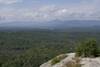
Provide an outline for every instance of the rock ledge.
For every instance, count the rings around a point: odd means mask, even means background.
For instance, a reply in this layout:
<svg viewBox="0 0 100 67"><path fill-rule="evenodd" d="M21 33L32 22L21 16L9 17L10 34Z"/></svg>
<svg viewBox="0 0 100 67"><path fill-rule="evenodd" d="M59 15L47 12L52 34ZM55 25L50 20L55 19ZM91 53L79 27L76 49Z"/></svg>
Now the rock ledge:
<svg viewBox="0 0 100 67"><path fill-rule="evenodd" d="M40 67L78 67L75 65L80 65L80 67L100 67L100 57L92 58L77 58L75 57L75 53L67 53L69 54L62 54L67 56L66 57L55 64L52 64L52 61L53 59L41 65ZM59 57L58 55L57 57ZM61 56L61 55L60 54L60 56ZM70 62L70 63L69 64L69 62Z"/></svg>

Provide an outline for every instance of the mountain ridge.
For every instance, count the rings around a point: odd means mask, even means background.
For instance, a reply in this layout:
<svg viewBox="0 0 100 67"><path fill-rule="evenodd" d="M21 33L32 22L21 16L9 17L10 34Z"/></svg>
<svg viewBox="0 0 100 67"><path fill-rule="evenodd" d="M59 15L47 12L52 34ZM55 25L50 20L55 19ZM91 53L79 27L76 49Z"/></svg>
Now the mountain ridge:
<svg viewBox="0 0 100 67"><path fill-rule="evenodd" d="M98 30L99 29L100 31L100 21L94 20L95 21L91 20L87 20L89 21L83 20L85 21L76 20L66 21L62 21L54 20L56 21L46 22L18 22L4 23L0 24L0 28L2 29L9 30L13 30L11 29L16 30L16 29L19 30L17 29L21 30L20 29L24 30L27 29L25 30L29 29L27 30L36 29L42 29L55 30L67 30L71 29L70 30L75 29L79 30L77 29L93 29Z"/></svg>

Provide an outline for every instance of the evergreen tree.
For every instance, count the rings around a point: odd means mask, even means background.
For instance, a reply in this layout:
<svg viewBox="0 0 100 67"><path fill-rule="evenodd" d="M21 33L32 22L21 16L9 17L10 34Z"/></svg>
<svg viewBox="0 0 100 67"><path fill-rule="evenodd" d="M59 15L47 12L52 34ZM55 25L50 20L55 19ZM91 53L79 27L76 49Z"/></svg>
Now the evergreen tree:
<svg viewBox="0 0 100 67"><path fill-rule="evenodd" d="M76 56L89 57L95 57L99 56L99 52L97 42L96 44L96 40L92 39L90 39L84 42L79 44L79 45L76 49Z"/></svg>

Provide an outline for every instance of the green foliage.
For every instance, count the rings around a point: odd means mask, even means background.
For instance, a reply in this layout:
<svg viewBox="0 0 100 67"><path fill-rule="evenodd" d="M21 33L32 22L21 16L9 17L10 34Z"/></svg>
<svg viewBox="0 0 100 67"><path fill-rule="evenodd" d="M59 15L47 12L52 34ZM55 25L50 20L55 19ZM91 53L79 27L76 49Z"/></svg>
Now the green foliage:
<svg viewBox="0 0 100 67"><path fill-rule="evenodd" d="M51 60L51 64L53 65L60 62L62 60L67 57L65 54L61 54L63 55L60 55L56 57Z"/></svg>
<svg viewBox="0 0 100 67"><path fill-rule="evenodd" d="M58 51L54 51L54 49L52 50L47 49L47 48L43 49L43 48L39 48L37 49L37 48L33 48L26 51L25 53L14 58L15 58L10 60L11 60L3 64L2 67L37 67L40 65L44 62L48 61L48 58L50 60L54 56L54 54L57 54L58 53ZM62 57L59 57L61 59ZM48 52L49 52L49 55ZM64 56L63 56L64 57Z"/></svg>
<svg viewBox="0 0 100 67"><path fill-rule="evenodd" d="M86 42L80 43L80 44L76 49L76 56L89 57L98 57L99 55L98 44L97 46L96 40L90 39L88 40L84 41Z"/></svg>
<svg viewBox="0 0 100 67"><path fill-rule="evenodd" d="M62 53L66 53L67 51L67 49L66 48L71 45L69 45L65 44L67 43L66 33L62 32L54 32L48 31L50 32L46 31L37 31L33 32L0 32L0 66L3 67L1 66L6 67L17 67L15 66L20 67L20 66L22 67L26 66L29 67L38 67L45 62L46 62L51 59L55 56L56 56Z"/></svg>
<svg viewBox="0 0 100 67"><path fill-rule="evenodd" d="M53 65L60 62L61 60L60 59L56 57L57 58L52 59L51 64Z"/></svg>
<svg viewBox="0 0 100 67"><path fill-rule="evenodd" d="M21 67L19 66L24 67L24 66L29 67L38 67L45 62L47 62L47 61L52 59L54 57L60 54L69 52L73 52L75 51L74 49L76 45L76 42L80 42L80 40L82 40L88 37L95 37L97 39L97 43L100 43L99 40L100 42L100 32L95 32L97 33L91 32L93 33L89 32L66 32L50 31L36 31L38 30L34 31L18 32L0 32L0 67Z"/></svg>

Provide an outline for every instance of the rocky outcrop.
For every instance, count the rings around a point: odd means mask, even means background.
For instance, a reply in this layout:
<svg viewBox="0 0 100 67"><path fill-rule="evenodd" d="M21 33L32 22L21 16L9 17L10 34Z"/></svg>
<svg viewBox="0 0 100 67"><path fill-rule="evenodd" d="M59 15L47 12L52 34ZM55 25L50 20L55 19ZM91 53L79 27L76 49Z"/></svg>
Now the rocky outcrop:
<svg viewBox="0 0 100 67"><path fill-rule="evenodd" d="M75 53L70 53L68 54L63 54L65 58L62 59L61 59L54 64L52 64L52 61L55 61L60 58L59 57L58 55L56 60L53 59L41 65L40 67L100 67L100 57L92 58L87 58L75 57ZM61 55L60 54L60 56L61 56ZM65 57L65 56L66 56L67 57Z"/></svg>

